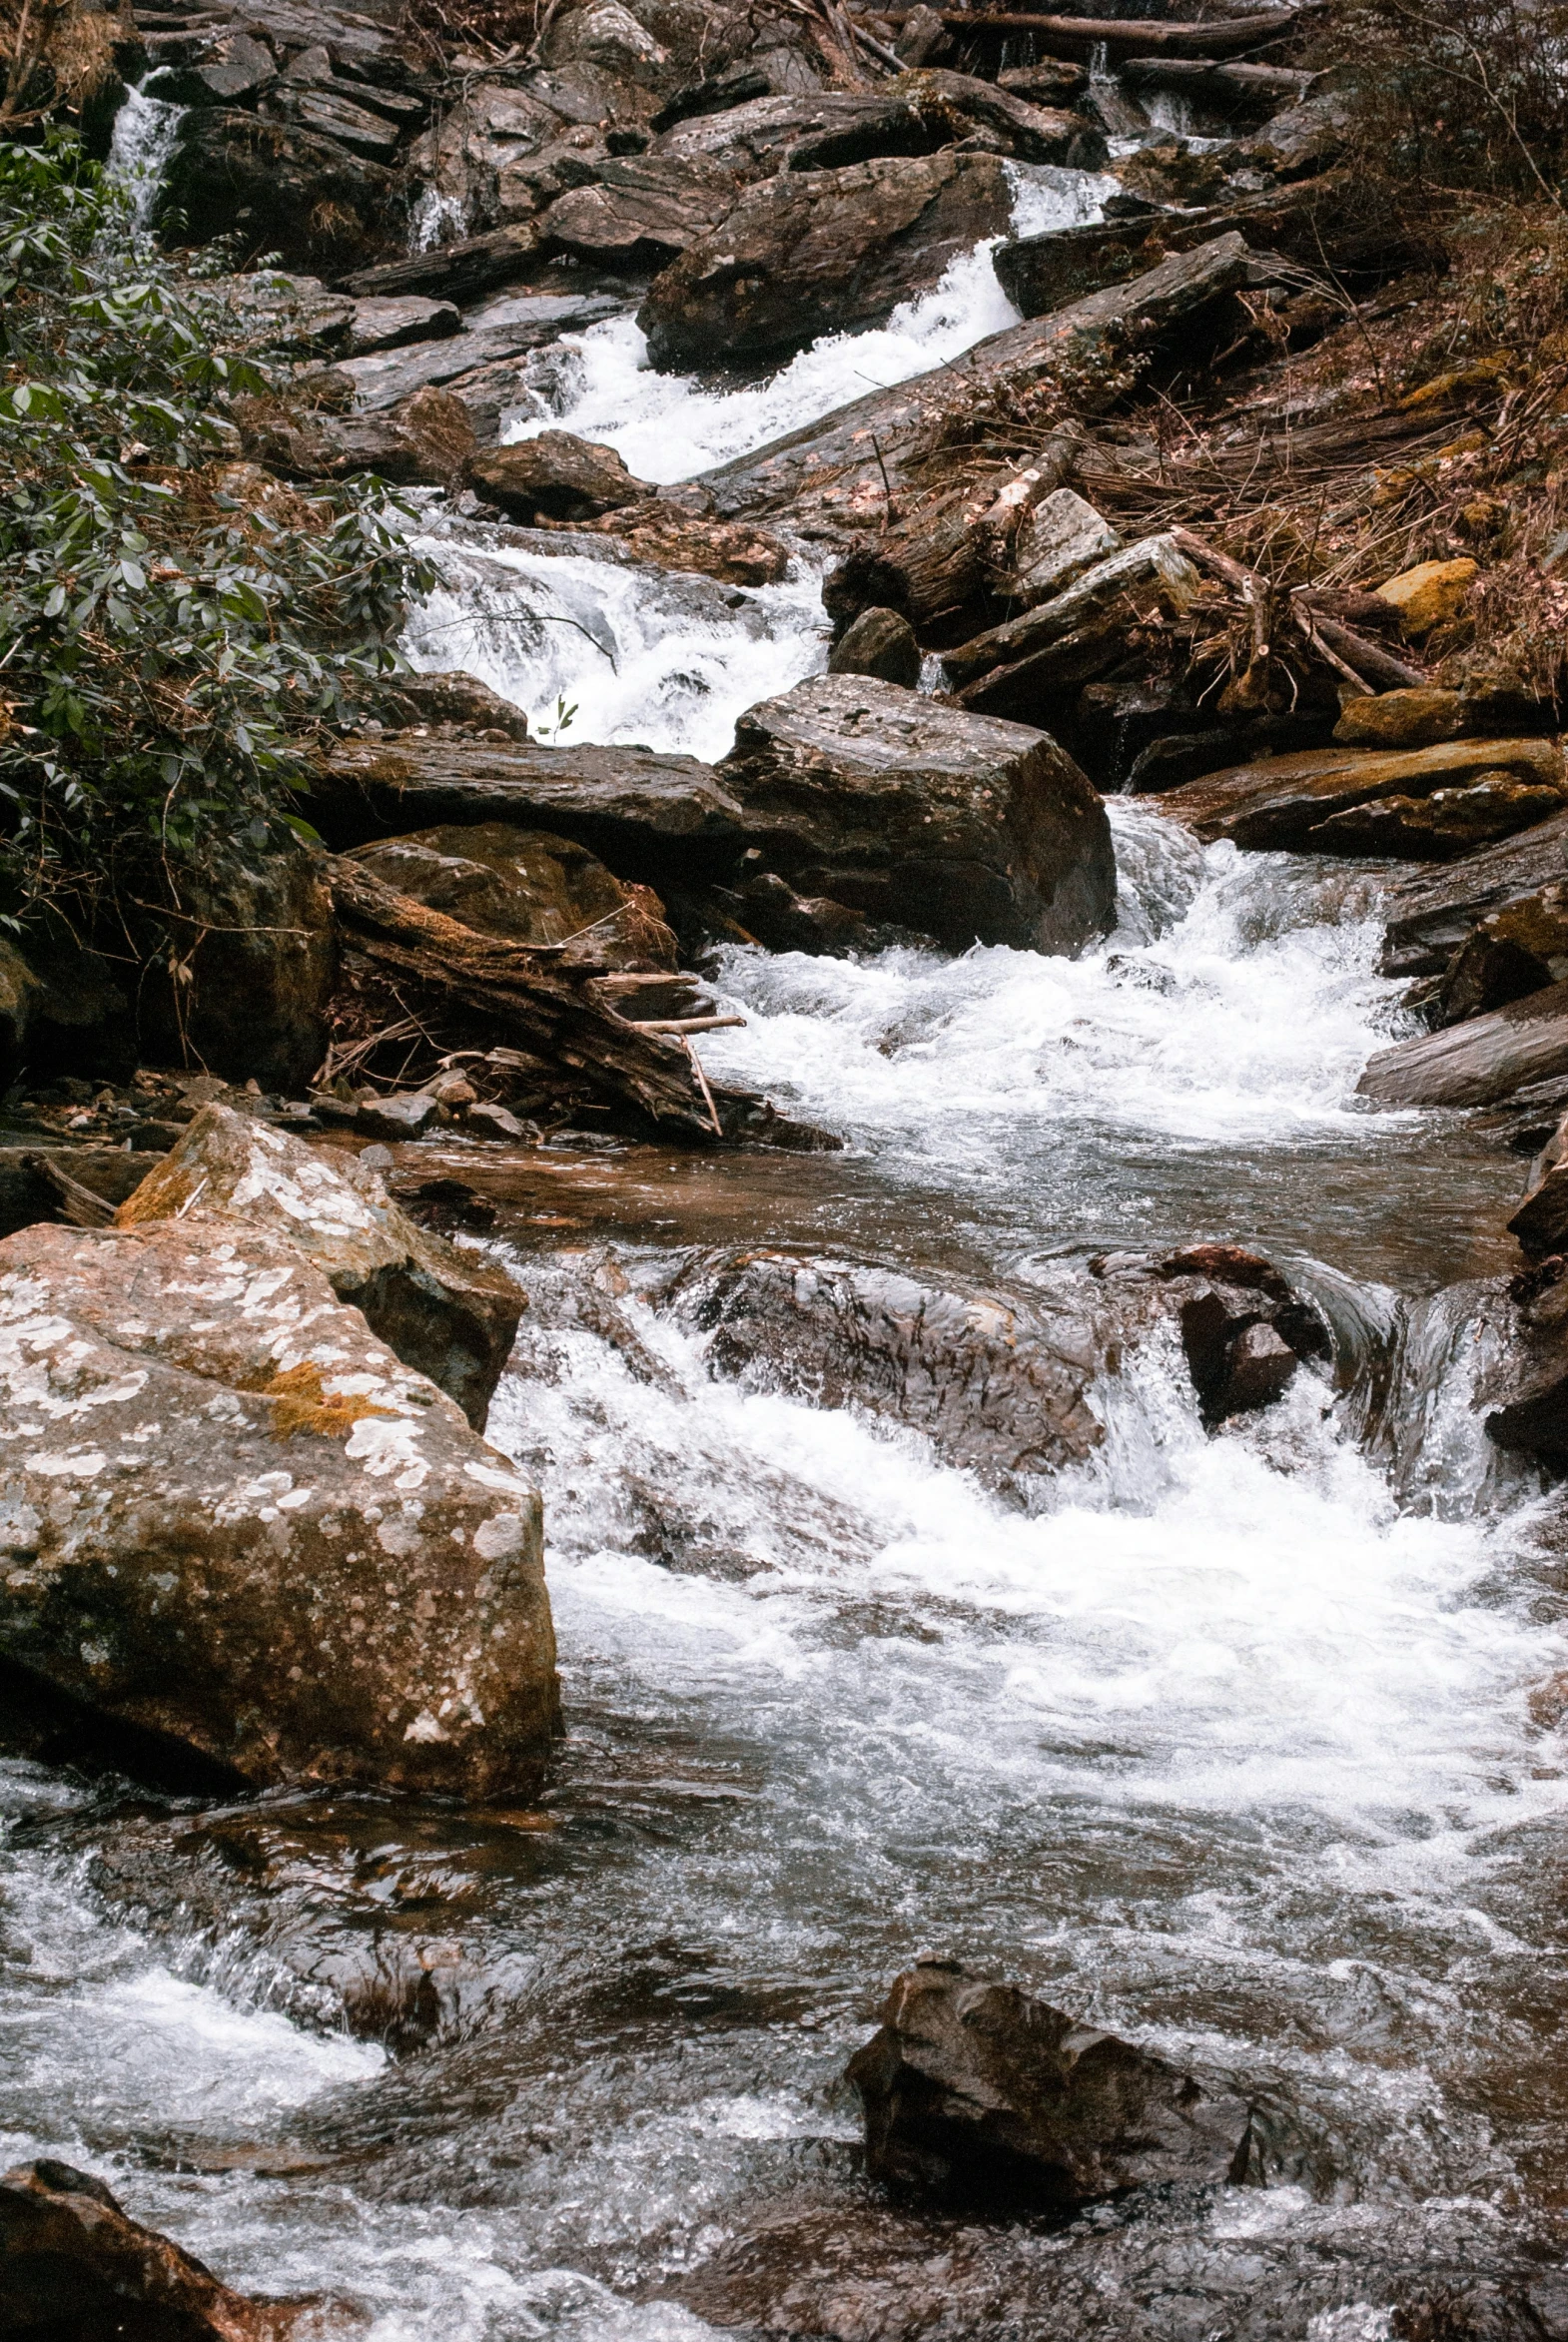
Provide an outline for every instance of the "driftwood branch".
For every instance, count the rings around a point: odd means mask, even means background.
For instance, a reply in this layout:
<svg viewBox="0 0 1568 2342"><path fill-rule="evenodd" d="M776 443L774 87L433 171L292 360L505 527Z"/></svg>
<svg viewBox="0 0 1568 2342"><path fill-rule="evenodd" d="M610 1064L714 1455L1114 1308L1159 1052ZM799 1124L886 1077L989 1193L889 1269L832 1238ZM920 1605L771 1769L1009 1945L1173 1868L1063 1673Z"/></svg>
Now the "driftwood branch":
<svg viewBox="0 0 1568 2342"><path fill-rule="evenodd" d="M566 969L525 947L480 933L388 887L354 862L339 858L330 865L334 908L349 940L367 958L432 997L459 1004L529 1054L558 1066L604 1100L690 1139L710 1139L718 1125L688 1051L676 1036L666 1040L593 1000L584 980L604 970L598 966Z"/></svg>
<svg viewBox="0 0 1568 2342"><path fill-rule="evenodd" d="M70 1176L48 1155L28 1154L23 1159L23 1168L50 1188L65 1219L71 1224L83 1227L94 1227L108 1225L114 1219L115 1205Z"/></svg>

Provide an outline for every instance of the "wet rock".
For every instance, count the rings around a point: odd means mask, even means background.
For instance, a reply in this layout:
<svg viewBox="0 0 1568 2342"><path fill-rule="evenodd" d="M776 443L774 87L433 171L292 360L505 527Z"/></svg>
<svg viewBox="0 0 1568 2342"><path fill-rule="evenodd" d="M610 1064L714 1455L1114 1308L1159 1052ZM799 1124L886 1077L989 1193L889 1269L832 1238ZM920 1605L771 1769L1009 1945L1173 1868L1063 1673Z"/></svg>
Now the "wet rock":
<svg viewBox="0 0 1568 2342"><path fill-rule="evenodd" d="M1417 1036L1371 1057L1356 1092L1382 1106L1494 1106L1530 1084L1568 1071L1568 981L1553 985L1501 1009L1429 1035Z"/></svg>
<svg viewBox="0 0 1568 2342"><path fill-rule="evenodd" d="M219 105L229 106L258 95L278 78L278 65L271 48L248 32L235 30L210 43L199 61L183 67L166 68L155 74L148 94L162 102L189 108Z"/></svg>
<svg viewBox="0 0 1568 2342"><path fill-rule="evenodd" d="M164 236L205 243L236 236L245 249L276 251L286 267L318 268L329 276L364 261L389 236L396 220L401 196L397 179L386 165L355 155L335 141L296 125L226 108L194 109L185 116L158 196L155 221Z"/></svg>
<svg viewBox="0 0 1568 2342"><path fill-rule="evenodd" d="M454 394L471 396L475 385L491 381L499 367L555 342L560 334L617 315L622 305L613 298L586 295L542 296L518 298L483 314L458 336L408 349L336 362L332 379L352 385L358 411L373 412L394 407L425 386L458 386ZM512 367L505 380L514 384L517 371ZM512 403L523 403L520 394L513 394Z"/></svg>
<svg viewBox="0 0 1568 2342"><path fill-rule="evenodd" d="M390 1198L379 1177L348 1156L317 1151L301 1140L214 1103L203 1109L171 1151L117 1210L116 1226L130 1230L158 1224L199 1207L206 1214L222 1213L288 1240L326 1277L338 1299L360 1309L374 1332L407 1365L424 1374L461 1407L476 1431L483 1428L488 1403L510 1351L523 1301L513 1281L479 1254L457 1250L407 1218Z"/></svg>
<svg viewBox="0 0 1568 2342"><path fill-rule="evenodd" d="M378 264L346 277L343 290L356 298L419 296L453 302L459 309L526 274L540 259L543 239L531 223L506 226L419 254Z"/></svg>
<svg viewBox="0 0 1568 2342"><path fill-rule="evenodd" d="M683 882L728 876L746 844L744 811L716 771L695 759L633 747L541 747L401 737L390 746L350 742L334 751L312 797L312 820L345 847L441 823L500 821L541 828L586 845L617 872L658 883L666 876Z"/></svg>
<svg viewBox="0 0 1568 2342"><path fill-rule="evenodd" d="M868 2170L874 2178L963 2207L992 2212L1066 2211L1146 2185L1262 2183L1272 2159L1267 2122L1255 2105L1217 2074L1188 2072L1002 1982L982 1978L953 1961L925 1960L895 1980L877 2034L853 2056L845 2072L863 2100Z"/></svg>
<svg viewBox="0 0 1568 2342"><path fill-rule="evenodd" d="M1141 618L1182 613L1198 596L1198 576L1168 534L1143 539L1096 562L1065 590L946 653L942 664L966 708L1023 721L1035 716L1046 698L1066 685L1090 681L1122 658L1129 627Z"/></svg>
<svg viewBox="0 0 1568 2342"><path fill-rule="evenodd" d="M828 896L876 921L914 929L957 951L978 940L1050 952L1074 952L1110 927L1117 884L1108 825L1096 791L1049 735L957 712L878 680L840 675L814 679L747 712L737 723L735 747L717 769L743 810L750 843L798 893Z"/></svg>
<svg viewBox="0 0 1568 2342"><path fill-rule="evenodd" d="M757 526L714 520L686 510L656 492L612 512L594 526L601 532L612 532L630 560L640 566L711 577L726 583L753 587L782 580L790 565L791 551L781 538Z"/></svg>
<svg viewBox="0 0 1568 2342"><path fill-rule="evenodd" d="M996 151L1030 162L1093 169L1106 158L1105 139L1081 117L1043 109L1018 92L970 76L927 69L906 73L868 94L834 92L766 97L672 127L657 139L653 153L704 157L752 181L780 172L847 168L884 158L924 157L982 134Z"/></svg>
<svg viewBox="0 0 1568 2342"><path fill-rule="evenodd" d="M1337 161L1344 149L1354 101L1349 87L1334 87L1337 76L1331 72L1318 76L1309 94L1298 103L1275 114L1256 136L1235 148L1232 168L1278 181L1315 177Z"/></svg>
<svg viewBox="0 0 1568 2342"><path fill-rule="evenodd" d="M1457 614L1479 569L1474 559L1463 558L1445 561L1426 561L1393 577L1375 590L1379 596L1397 610L1405 636L1415 639Z"/></svg>
<svg viewBox="0 0 1568 2342"><path fill-rule="evenodd" d="M591 931L596 953L618 968L675 969L675 939L661 919L662 907L648 889L623 886L584 846L548 833L505 823L442 826L363 847L353 857L389 886L479 931L526 945L556 946Z"/></svg>
<svg viewBox="0 0 1568 2342"><path fill-rule="evenodd" d="M1520 781L1507 772L1481 772L1461 788L1440 788L1425 797L1395 795L1330 816L1313 831L1313 842L1320 850L1423 860L1449 860L1523 831L1565 810L1563 793L1555 787Z"/></svg>
<svg viewBox="0 0 1568 2342"><path fill-rule="evenodd" d="M1333 733L1336 741L1351 745L1382 749L1422 748L1457 738L1472 728L1468 705L1461 693L1432 687L1396 690L1377 695L1358 696L1348 700Z"/></svg>
<svg viewBox="0 0 1568 2342"><path fill-rule="evenodd" d="M385 703L389 717L407 726L452 724L456 729L488 736L499 733L514 741L528 741L529 727L525 711L483 682L461 670L440 670L399 676Z"/></svg>
<svg viewBox="0 0 1568 2342"><path fill-rule="evenodd" d="M908 620L891 609L872 607L859 612L830 655L829 673L868 675L911 690L919 683L922 658L918 640Z"/></svg>
<svg viewBox="0 0 1568 2342"><path fill-rule="evenodd" d="M1440 789L1456 792L1494 772L1525 788L1564 793L1562 752L1553 741L1532 738L1507 740L1459 740L1417 750L1384 752L1346 748L1301 751L1210 774L1160 796L1160 809L1184 823L1204 842L1225 837L1241 847L1263 850L1367 852L1353 826L1335 831L1330 818L1392 797L1425 798Z"/></svg>
<svg viewBox="0 0 1568 2342"><path fill-rule="evenodd" d="M581 521L631 503L647 492L645 485L634 478L616 449L551 429L531 438L485 451L471 458L466 470L470 483L490 501L525 524L543 518Z"/></svg>
<svg viewBox="0 0 1568 2342"><path fill-rule="evenodd" d="M597 267L633 270L658 269L717 227L737 202L741 183L734 173L701 157L670 156L609 161L602 167L597 185L563 193L543 214L543 232L553 246Z"/></svg>
<svg viewBox="0 0 1568 2342"><path fill-rule="evenodd" d="M1508 1223L1509 1231L1515 1235L1528 1259L1539 1260L1554 1254L1568 1253L1568 1126L1560 1126L1551 1144L1532 1169L1532 1181L1521 1204Z"/></svg>
<svg viewBox="0 0 1568 2342"><path fill-rule="evenodd" d="M192 1214L124 1229L29 1228L0 1244L0 1409L9 1451L0 1650L33 1681L189 1763L193 1779L362 1781L475 1798L535 1781L557 1707L536 1495L509 1464L475 1437L456 1405L393 1356L290 1238L241 1218Z"/></svg>
<svg viewBox="0 0 1568 2342"><path fill-rule="evenodd" d="M1228 153L1192 149L1174 137L1147 144L1117 163L1116 172L1126 189L1159 205L1189 207L1214 204L1226 192Z"/></svg>
<svg viewBox="0 0 1568 2342"><path fill-rule="evenodd" d="M1503 1338L1479 1381L1475 1404L1486 1409L1486 1433L1500 1446L1528 1455L1559 1470L1568 1467L1568 1261L1558 1252L1523 1273L1491 1300L1503 1320Z"/></svg>
<svg viewBox="0 0 1568 2342"><path fill-rule="evenodd" d="M763 873L749 880L736 894L737 914L746 931L772 952L800 951L816 956L842 956L865 944L869 924L864 915L826 897L802 898L773 873Z"/></svg>
<svg viewBox="0 0 1568 2342"><path fill-rule="evenodd" d="M982 239L1002 233L1010 221L1014 194L1003 164L993 155L943 154L881 160L832 171L785 173L747 192L718 229L697 240L656 279L637 315L654 365L668 370L801 348L825 332L853 329L884 320L898 304L935 285L952 259Z"/></svg>
<svg viewBox="0 0 1568 2342"><path fill-rule="evenodd" d="M289 2342L322 2307L302 2300L269 2302L238 2294L170 2239L131 2220L104 2182L57 2160L45 2159L11 2168L0 2179L0 2332L21 2337L39 2336L41 2342L77 2342L78 2336L127 2336L136 2342Z"/></svg>

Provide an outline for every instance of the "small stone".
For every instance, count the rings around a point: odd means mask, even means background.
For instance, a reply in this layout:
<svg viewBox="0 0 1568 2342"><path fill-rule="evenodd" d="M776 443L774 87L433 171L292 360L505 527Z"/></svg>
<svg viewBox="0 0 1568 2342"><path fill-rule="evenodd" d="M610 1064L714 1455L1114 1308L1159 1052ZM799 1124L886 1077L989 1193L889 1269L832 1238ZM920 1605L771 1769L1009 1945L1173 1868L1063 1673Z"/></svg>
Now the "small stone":
<svg viewBox="0 0 1568 2342"><path fill-rule="evenodd" d="M1032 606L1047 601L1095 563L1122 549L1123 538L1098 510L1074 490L1063 487L1049 494L1022 524L1015 549L1016 595Z"/></svg>
<svg viewBox="0 0 1568 2342"><path fill-rule="evenodd" d="M1421 635L1457 614L1478 571L1477 561L1467 558L1421 563L1393 577L1375 589L1379 598L1392 604L1399 612L1403 632L1408 638Z"/></svg>
<svg viewBox="0 0 1568 2342"><path fill-rule="evenodd" d="M468 1109L465 1115L465 1127L487 1137L515 1143L523 1140L525 1136L524 1128L520 1121L502 1107L492 1102L481 1102Z"/></svg>
<svg viewBox="0 0 1568 2342"><path fill-rule="evenodd" d="M830 674L869 675L912 690L920 680L921 654L917 638L907 619L889 608L873 607L863 610L850 625L829 658Z"/></svg>
<svg viewBox="0 0 1568 2342"><path fill-rule="evenodd" d="M477 1094L469 1081L459 1073L451 1072L442 1076L428 1087L440 1107L448 1110L465 1108L477 1102Z"/></svg>
<svg viewBox="0 0 1568 2342"><path fill-rule="evenodd" d="M420 1136L436 1111L436 1101L430 1093L401 1093L379 1099L374 1103L361 1101L360 1122L393 1139L412 1140Z"/></svg>
<svg viewBox="0 0 1568 2342"><path fill-rule="evenodd" d="M357 1160L363 1168L379 1172L392 1168L394 1159L390 1148L380 1143L374 1143L361 1151Z"/></svg>

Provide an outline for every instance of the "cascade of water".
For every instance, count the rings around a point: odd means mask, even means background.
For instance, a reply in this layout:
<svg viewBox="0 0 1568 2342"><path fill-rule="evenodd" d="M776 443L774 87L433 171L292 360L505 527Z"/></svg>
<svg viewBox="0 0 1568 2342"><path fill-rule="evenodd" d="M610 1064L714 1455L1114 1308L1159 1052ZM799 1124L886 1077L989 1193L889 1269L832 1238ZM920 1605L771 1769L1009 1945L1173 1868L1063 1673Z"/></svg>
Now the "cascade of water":
<svg viewBox="0 0 1568 2342"><path fill-rule="evenodd" d="M106 168L109 179L129 194L136 224L145 228L150 222L163 177L177 141L185 109L146 96L134 86L128 90L114 121L111 146Z"/></svg>

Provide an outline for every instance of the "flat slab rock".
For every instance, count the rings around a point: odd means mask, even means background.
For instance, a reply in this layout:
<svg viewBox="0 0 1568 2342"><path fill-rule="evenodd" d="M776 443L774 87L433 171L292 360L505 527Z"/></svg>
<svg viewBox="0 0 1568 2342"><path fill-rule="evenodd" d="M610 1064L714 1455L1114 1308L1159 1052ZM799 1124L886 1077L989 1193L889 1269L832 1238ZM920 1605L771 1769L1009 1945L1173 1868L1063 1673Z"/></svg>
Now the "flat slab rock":
<svg viewBox="0 0 1568 2342"><path fill-rule="evenodd" d="M1356 1094L1388 1107L1477 1107L1497 1104L1530 1084L1568 1072L1568 982L1560 982L1494 1011L1431 1034L1422 1034L1372 1056L1361 1077Z"/></svg>
<svg viewBox="0 0 1568 2342"><path fill-rule="evenodd" d="M1415 977L1441 974L1480 923L1513 901L1537 892L1568 875L1568 810L1519 836L1485 848L1447 871L1414 873L1388 895L1382 971L1385 975Z"/></svg>
<svg viewBox="0 0 1568 2342"><path fill-rule="evenodd" d="M832 899L875 920L928 934L949 950L966 950L976 941L1058 954L1075 952L1110 928L1116 911L1115 861L1105 809L1091 783L1049 734L947 708L873 677L830 675L808 680L740 717L734 748L716 769L742 811L749 842L799 895Z"/></svg>
<svg viewBox="0 0 1568 2342"><path fill-rule="evenodd" d="M1188 827L1205 842L1224 838L1245 849L1344 852L1361 855L1375 850L1366 827L1336 818L1392 798L1427 798L1438 790L1461 789L1484 774L1501 773L1542 790L1541 804L1532 809L1531 820L1545 819L1566 788L1562 753L1554 741L1537 738L1445 741L1422 749L1398 751L1333 747L1267 758L1204 776L1159 796L1159 810Z"/></svg>
<svg viewBox="0 0 1568 2342"><path fill-rule="evenodd" d="M668 867L690 879L726 874L744 847L744 812L717 771L693 758L634 747L551 747L399 738L394 744L352 742L336 749L311 794L312 817L337 846L350 846L441 823L495 821L535 825L588 846L616 871L655 878Z"/></svg>
<svg viewBox="0 0 1568 2342"><path fill-rule="evenodd" d="M139 1741L188 1757L196 1780L363 1782L473 1798L535 1784L557 1716L553 1639L543 1576L539 1498L511 1464L477 1438L454 1403L393 1355L289 1238L243 1220L195 1213L127 1230L34 1226L0 1243L0 1437L7 1460L0 1554L0 1654L57 1693Z"/></svg>
<svg viewBox="0 0 1568 2342"><path fill-rule="evenodd" d="M1260 2184L1298 2160L1279 2112L1243 2095L1223 2074L1189 2072L1027 1994L1017 1985L984 1978L951 1961L924 1960L895 1980L875 2036L852 2057L845 2074L862 2098L869 2172L873 2178L981 2212L1065 2211L1146 2185Z"/></svg>
<svg viewBox="0 0 1568 2342"><path fill-rule="evenodd" d="M489 1403L515 1337L524 1297L506 1273L477 1253L458 1249L411 1220L391 1199L378 1174L347 1154L321 1152L288 1134L215 1103L205 1106L178 1143L117 1209L116 1225L130 1230L194 1210L227 1213L286 1237L325 1274L338 1298L362 1310L371 1328L405 1363L425 1375L459 1405L476 1431L483 1429Z"/></svg>

